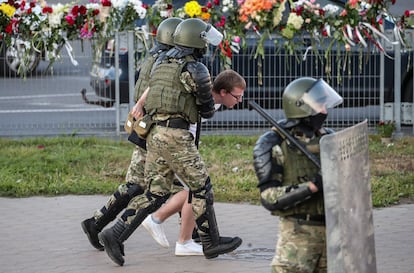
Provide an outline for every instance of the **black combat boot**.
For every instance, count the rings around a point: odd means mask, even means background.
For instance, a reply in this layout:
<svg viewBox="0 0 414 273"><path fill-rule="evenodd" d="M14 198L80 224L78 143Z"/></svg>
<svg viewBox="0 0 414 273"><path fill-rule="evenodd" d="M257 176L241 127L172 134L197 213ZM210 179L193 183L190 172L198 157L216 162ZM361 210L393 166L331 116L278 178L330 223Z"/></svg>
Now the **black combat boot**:
<svg viewBox="0 0 414 273"><path fill-rule="evenodd" d="M143 193L143 189L137 184L130 183L126 183L127 191L123 194L117 191L113 194L114 201L110 203L108 208L104 206L100 210L102 215L96 221L94 217L84 220L81 224L83 230L87 236L92 246L99 250L103 251L104 247L99 241L98 237L98 233L102 231L104 227L114 220L120 212L126 208L129 202L133 197Z"/></svg>
<svg viewBox="0 0 414 273"><path fill-rule="evenodd" d="M217 257L219 255L227 253L232 251L238 248L242 244L242 239L238 237L221 237L219 233L218 226L216 220L214 208L209 202L207 202L206 211L203 215L196 220L198 228L198 232L203 246L203 252L206 258L209 259Z"/></svg>
<svg viewBox="0 0 414 273"><path fill-rule="evenodd" d="M105 251L112 261L121 266L123 266L124 262L123 256L125 256L124 251L124 247L123 242L119 239L122 233L126 230L127 226L122 220L118 220L114 226L110 228L105 230L98 235L100 241L103 243Z"/></svg>
<svg viewBox="0 0 414 273"><path fill-rule="evenodd" d="M203 199L204 197L206 200L206 209L204 213L196 219L196 223L198 228L198 233L200 236L203 248L203 252L206 258L209 259L217 257L219 255L227 253L232 251L236 249L240 246L242 242L241 238L237 237L221 237L219 233L214 207L213 205L214 201L214 194L212 190L212 186L210 182L210 178L208 178L206 182L205 191L205 195L194 194L195 197Z"/></svg>
<svg viewBox="0 0 414 273"><path fill-rule="evenodd" d="M203 251L204 255L207 259L211 259L217 257L222 254L228 253L235 250L236 249L241 245L242 241L242 239L238 237L219 237L219 240L215 242L213 241L211 236L207 233L208 234L200 235L200 236L203 247Z"/></svg>
<svg viewBox="0 0 414 273"><path fill-rule="evenodd" d="M95 219L93 217L85 220L81 222L81 226L84 232L87 236L90 243L93 247L101 251L105 250L104 249L104 246L100 243L98 238L98 234L101 230L98 229Z"/></svg>

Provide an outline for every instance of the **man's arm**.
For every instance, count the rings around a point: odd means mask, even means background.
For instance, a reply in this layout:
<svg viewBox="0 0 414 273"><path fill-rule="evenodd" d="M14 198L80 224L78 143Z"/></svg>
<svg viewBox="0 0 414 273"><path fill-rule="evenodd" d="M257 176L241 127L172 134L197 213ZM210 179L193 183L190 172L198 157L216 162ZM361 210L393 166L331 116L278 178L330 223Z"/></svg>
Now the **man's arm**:
<svg viewBox="0 0 414 273"><path fill-rule="evenodd" d="M147 96L150 89L150 87L147 87L147 88L137 102L132 109L131 113L136 119L144 115L145 113L144 107L146 99Z"/></svg>

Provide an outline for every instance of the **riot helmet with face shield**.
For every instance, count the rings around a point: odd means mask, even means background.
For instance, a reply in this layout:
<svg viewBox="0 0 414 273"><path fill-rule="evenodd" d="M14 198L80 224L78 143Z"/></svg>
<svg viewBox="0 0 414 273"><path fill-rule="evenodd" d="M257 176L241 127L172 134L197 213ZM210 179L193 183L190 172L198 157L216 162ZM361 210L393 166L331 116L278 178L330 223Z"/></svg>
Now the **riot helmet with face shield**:
<svg viewBox="0 0 414 273"><path fill-rule="evenodd" d="M198 18L189 18L180 23L177 27L173 35L174 39L174 44L180 46L188 47L190 48L205 49L209 43L215 46L219 45L223 37L221 33L210 24L205 23L204 21Z"/></svg>
<svg viewBox="0 0 414 273"><path fill-rule="evenodd" d="M343 102L343 98L330 86L322 79L317 80L310 77L303 77L293 81L286 87L282 97L284 113L287 119L304 119L309 125L315 129L319 129L321 127L327 116L327 109L335 107Z"/></svg>

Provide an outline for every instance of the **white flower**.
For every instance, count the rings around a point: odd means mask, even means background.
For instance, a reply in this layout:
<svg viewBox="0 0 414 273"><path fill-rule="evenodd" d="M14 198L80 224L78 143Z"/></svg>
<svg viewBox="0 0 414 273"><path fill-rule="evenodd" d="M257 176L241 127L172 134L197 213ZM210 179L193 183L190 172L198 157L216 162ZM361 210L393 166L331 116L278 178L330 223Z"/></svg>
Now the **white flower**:
<svg viewBox="0 0 414 273"><path fill-rule="evenodd" d="M139 0L130 0L130 3L131 5L134 9L140 18L141 19L145 18L147 10L144 8L142 2Z"/></svg>
<svg viewBox="0 0 414 273"><path fill-rule="evenodd" d="M336 14L339 10L339 7L331 4L329 4L325 6L324 5L323 9L327 14L332 15Z"/></svg>
<svg viewBox="0 0 414 273"><path fill-rule="evenodd" d="M302 25L304 21L302 17L297 15L296 13L290 13L288 19L287 24L289 24L291 25L297 30L301 29Z"/></svg>
<svg viewBox="0 0 414 273"><path fill-rule="evenodd" d="M123 9L127 6L128 2L128 0L113 0L111 1L113 8L118 9Z"/></svg>
<svg viewBox="0 0 414 273"><path fill-rule="evenodd" d="M96 3L89 3L85 5L88 10L91 9L97 9L99 10L101 6L100 4Z"/></svg>
<svg viewBox="0 0 414 273"><path fill-rule="evenodd" d="M60 4L52 5L53 12L50 14L48 14L49 23L50 27L54 28L58 28L61 24L61 21L63 17L66 6L59 3Z"/></svg>
<svg viewBox="0 0 414 273"><path fill-rule="evenodd" d="M170 16L170 12L166 10L161 10L160 12L160 16L164 18L166 18Z"/></svg>
<svg viewBox="0 0 414 273"><path fill-rule="evenodd" d="M144 19L146 15L147 10L141 6L137 7L139 6L134 6L134 9L140 18L140 19Z"/></svg>
<svg viewBox="0 0 414 273"><path fill-rule="evenodd" d="M232 5L233 1L231 0L223 0L222 3L224 6L228 6Z"/></svg>

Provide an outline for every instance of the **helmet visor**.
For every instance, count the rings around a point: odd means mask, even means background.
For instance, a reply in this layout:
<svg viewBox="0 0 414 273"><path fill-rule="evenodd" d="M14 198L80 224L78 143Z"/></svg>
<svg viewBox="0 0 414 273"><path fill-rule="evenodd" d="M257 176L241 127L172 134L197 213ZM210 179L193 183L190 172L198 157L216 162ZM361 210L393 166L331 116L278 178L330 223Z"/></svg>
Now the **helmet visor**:
<svg viewBox="0 0 414 273"><path fill-rule="evenodd" d="M343 102L343 98L329 85L322 79L319 79L312 85L308 91L304 93L301 99L302 101L312 108L312 114L310 115L315 115L321 113L327 114L327 109L335 107Z"/></svg>
<svg viewBox="0 0 414 273"><path fill-rule="evenodd" d="M218 46L222 40L223 39L223 35L215 28L210 24L209 23L205 32L204 30L201 34L201 38L206 41L206 42L215 46Z"/></svg>

